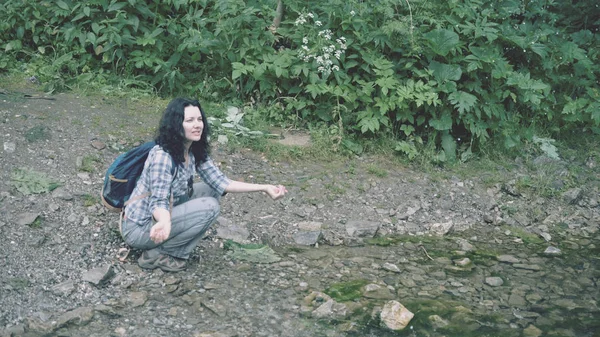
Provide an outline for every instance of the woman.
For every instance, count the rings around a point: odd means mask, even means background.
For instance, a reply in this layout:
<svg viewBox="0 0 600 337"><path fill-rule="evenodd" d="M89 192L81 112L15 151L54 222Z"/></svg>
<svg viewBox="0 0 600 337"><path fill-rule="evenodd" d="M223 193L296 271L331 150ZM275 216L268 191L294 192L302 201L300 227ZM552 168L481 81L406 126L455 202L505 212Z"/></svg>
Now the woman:
<svg viewBox="0 0 600 337"><path fill-rule="evenodd" d="M150 151L142 173L130 198L131 202L126 206L121 228L124 239L130 246L144 250L138 261L140 267L148 269L160 268L165 271L180 271L185 269L187 260L204 233L217 218L220 210L219 199L227 193L248 192L265 192L274 200L282 198L287 191L284 186L245 183L228 179L215 165L209 156L208 132L209 128L205 115L197 101L177 97L169 103L161 119L156 140L157 145ZM193 184L194 173L198 174L203 182Z"/></svg>

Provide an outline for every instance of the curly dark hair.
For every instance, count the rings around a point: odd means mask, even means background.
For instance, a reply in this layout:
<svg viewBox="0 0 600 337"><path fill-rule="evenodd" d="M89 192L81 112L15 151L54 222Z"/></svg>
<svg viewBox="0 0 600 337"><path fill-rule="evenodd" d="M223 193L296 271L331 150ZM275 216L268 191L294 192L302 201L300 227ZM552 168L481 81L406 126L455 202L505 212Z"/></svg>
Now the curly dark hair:
<svg viewBox="0 0 600 337"><path fill-rule="evenodd" d="M176 163L182 163L185 161L184 154L185 147L184 146L186 140L185 136L185 132L183 128L184 112L185 107L194 106L199 108L204 126L200 141L194 141L190 147L191 151L195 158L195 165L198 167L207 160L210 150L208 142L209 132L209 125L205 114L198 100L183 98L174 98L168 105L161 118L155 139L156 143L162 147L164 151L170 154Z"/></svg>

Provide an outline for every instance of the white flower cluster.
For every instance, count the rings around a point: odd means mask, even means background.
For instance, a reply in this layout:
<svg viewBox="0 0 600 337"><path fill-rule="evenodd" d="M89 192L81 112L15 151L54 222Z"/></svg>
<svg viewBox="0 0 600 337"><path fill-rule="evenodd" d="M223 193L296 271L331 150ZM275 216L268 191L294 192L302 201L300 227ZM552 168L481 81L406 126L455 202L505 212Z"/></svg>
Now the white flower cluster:
<svg viewBox="0 0 600 337"><path fill-rule="evenodd" d="M345 52L347 48L346 39L343 37L337 38L334 43L332 40L333 34L330 29L319 30L312 47L309 47L309 38L305 36L302 40L303 45L298 52L298 57L305 62L309 62L313 59L317 64L317 70L326 77L330 75L332 71L339 71L339 66L335 64L332 58L339 60ZM314 15L311 13L305 14L307 15L301 14L294 24L298 25L302 25L307 22L307 18L313 19ZM318 27L322 26L322 21L315 21L314 24Z"/></svg>

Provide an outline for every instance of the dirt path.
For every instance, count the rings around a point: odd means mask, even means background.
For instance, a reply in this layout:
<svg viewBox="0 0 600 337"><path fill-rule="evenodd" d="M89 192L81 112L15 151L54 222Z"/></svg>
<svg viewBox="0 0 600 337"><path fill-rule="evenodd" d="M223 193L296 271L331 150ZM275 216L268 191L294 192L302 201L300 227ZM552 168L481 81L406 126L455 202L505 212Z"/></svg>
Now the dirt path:
<svg viewBox="0 0 600 337"><path fill-rule="evenodd" d="M119 152L150 137L161 110L126 100L81 98L68 94L53 96L53 100L29 98L6 90L0 92L0 125L3 147L0 153L0 260L0 335L121 336L296 336L395 335L379 328L370 314L386 301L399 300L417 314L413 323L420 336L436 336L435 329L442 329L446 336L467 336L447 327L469 325L469 333L481 336L508 329L508 334L534 336L536 331L554 331L562 323L566 335L592 336L590 329L599 327L591 318L598 314L599 250L598 168L593 158L583 163L537 159L532 170L518 163L506 173L507 181L489 185L486 173L466 179L428 175L365 157L344 162L273 162L254 152L214 149L213 157L231 178L256 182L279 182L288 185L289 197L275 203L260 195L229 195L223 200L221 218L195 252L187 272L175 274L142 271L135 263L140 252L132 251L124 262L118 260L118 251L125 247L115 229L117 215L105 211L97 199L106 167ZM586 185L563 188L555 198L530 197L519 190L518 176L570 170L573 165L586 179ZM226 239L270 245L280 260L269 264L244 260L222 246ZM323 291L360 279L363 294L340 307L341 299L329 302ZM552 275L573 279L570 286ZM338 303L327 310L321 308L322 303ZM566 185L557 172L554 183ZM49 192L42 192L56 183L61 186ZM404 238L385 241L391 235ZM442 320L432 323L433 314Z"/></svg>

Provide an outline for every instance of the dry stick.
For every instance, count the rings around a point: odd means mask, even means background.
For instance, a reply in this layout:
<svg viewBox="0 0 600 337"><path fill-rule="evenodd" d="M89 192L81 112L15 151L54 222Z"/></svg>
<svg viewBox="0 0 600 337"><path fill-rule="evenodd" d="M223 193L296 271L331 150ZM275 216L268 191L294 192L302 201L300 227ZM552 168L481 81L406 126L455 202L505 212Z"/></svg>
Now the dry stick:
<svg viewBox="0 0 600 337"><path fill-rule="evenodd" d="M430 260L434 260L428 253L423 245L421 245L423 244L419 245L422 249L426 255Z"/></svg>

